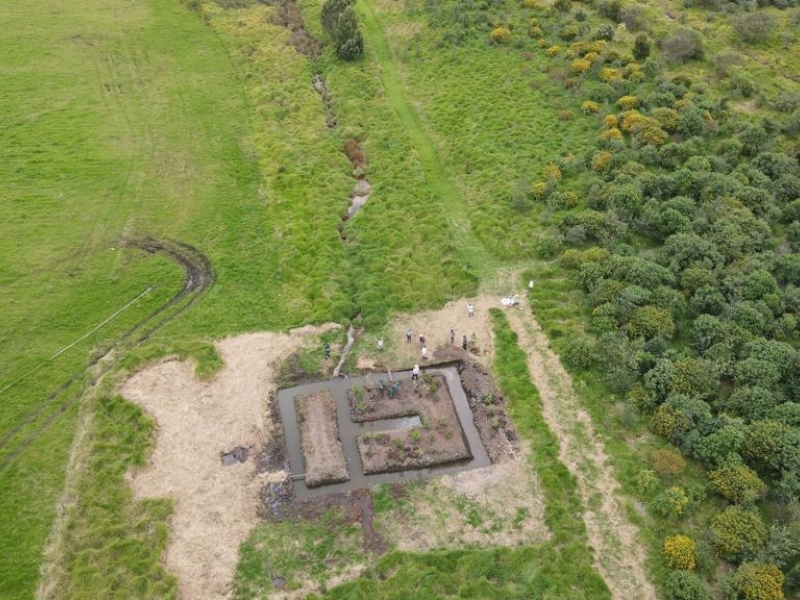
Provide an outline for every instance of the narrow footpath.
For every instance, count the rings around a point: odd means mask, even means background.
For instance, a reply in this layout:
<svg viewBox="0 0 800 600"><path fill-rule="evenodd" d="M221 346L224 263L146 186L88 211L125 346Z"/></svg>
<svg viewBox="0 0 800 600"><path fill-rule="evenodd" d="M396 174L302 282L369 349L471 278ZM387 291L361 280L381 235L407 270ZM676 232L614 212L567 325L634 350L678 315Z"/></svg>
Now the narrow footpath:
<svg viewBox="0 0 800 600"><path fill-rule="evenodd" d="M608 462L602 442L597 437L589 415L582 406L573 388L570 377L557 356L550 348L549 342L525 298L516 309L507 312L508 321L519 337L519 343L528 355L528 365L532 381L538 390L543 404L543 415L550 428L559 440L559 458L576 478L582 499L588 540L594 554L594 565L609 587L615 600L656 600L656 592L649 580L645 566L646 552L639 541L637 528L628 518L622 501L618 494L619 484L612 466Z"/></svg>
<svg viewBox="0 0 800 600"><path fill-rule="evenodd" d="M368 0L357 0L356 5L364 25L366 42L366 51L377 67L386 97L412 142L427 177L436 193L437 199L442 205L446 214L452 242L466 260L470 269L482 278L500 264L486 250L474 232L459 194L443 172L435 147L406 96L405 86L380 23Z"/></svg>

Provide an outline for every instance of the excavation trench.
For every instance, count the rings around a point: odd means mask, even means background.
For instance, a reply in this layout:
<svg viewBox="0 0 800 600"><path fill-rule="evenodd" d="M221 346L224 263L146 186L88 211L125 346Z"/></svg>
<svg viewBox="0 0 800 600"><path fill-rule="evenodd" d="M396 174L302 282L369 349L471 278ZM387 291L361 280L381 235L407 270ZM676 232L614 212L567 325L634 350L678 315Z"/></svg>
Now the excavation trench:
<svg viewBox="0 0 800 600"><path fill-rule="evenodd" d="M364 474L358 442L359 437L379 431L404 431L423 424L418 415L410 415L389 419L377 419L362 423L354 421L348 394L355 386L390 385L392 381L385 375L373 375L368 377L330 380L305 384L279 391L277 397L286 445L287 455L291 472L294 495L299 499L339 492L345 492L384 483L405 482L434 476L451 475L469 469L488 466L491 462L477 427L458 372L454 366L440 369L428 369L429 374L443 376L455 411L455 425L459 426L460 432L453 431L453 435L461 435L468 450L467 458L455 462L448 460L440 465L370 474ZM336 403L336 422L339 440L346 462L349 477L347 481L309 487L304 480L305 464L295 399L301 397L325 392L329 393ZM411 379L411 372L392 373L393 380L405 382Z"/></svg>

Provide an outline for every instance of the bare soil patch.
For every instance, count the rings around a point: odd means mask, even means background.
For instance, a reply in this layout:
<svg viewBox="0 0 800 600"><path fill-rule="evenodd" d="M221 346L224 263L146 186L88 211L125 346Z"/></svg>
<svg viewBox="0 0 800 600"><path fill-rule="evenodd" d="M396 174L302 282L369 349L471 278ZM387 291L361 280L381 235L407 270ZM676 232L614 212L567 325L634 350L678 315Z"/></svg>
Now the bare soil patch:
<svg viewBox="0 0 800 600"><path fill-rule="evenodd" d="M537 475L533 466L523 458L515 458L499 464L430 480L409 486L398 486L399 490L392 489L393 497L397 499L398 508L375 516L375 528L391 547L406 551L420 552L438 549L452 549L473 546L480 547L503 546L512 547L532 544L551 540L551 533L544 523L544 503Z"/></svg>
<svg viewBox="0 0 800 600"><path fill-rule="evenodd" d="M358 446L365 475L429 467L472 458L468 447L445 379L439 375L425 375L418 381L405 380L398 383L395 396L391 398L389 390L381 392L377 386L356 389L349 394L353 420L362 422L416 415L422 420L422 427L363 435L358 438Z"/></svg>
<svg viewBox="0 0 800 600"><path fill-rule="evenodd" d="M346 461L339 436L336 402L328 391L321 391L295 399L303 453L306 469L305 484L310 487L342 482L349 480Z"/></svg>
<svg viewBox="0 0 800 600"><path fill-rule="evenodd" d="M244 335L223 340L216 344L226 366L210 381L201 381L195 375L193 362L165 359L133 375L120 388L121 394L142 407L155 418L157 429L156 445L148 466L130 474L131 485L137 497L172 497L174 502L170 539L164 559L167 567L179 578L179 598L187 600L216 600L229 597L229 588L238 558L238 547L258 521L257 508L261 488L285 480L283 468L264 471L258 464L272 466L273 462L252 459L224 466L220 456L238 447L248 448L251 456L263 456L273 434L267 403L274 386L274 364L305 344L310 343L321 330L311 329L301 333L281 334L265 333Z"/></svg>
<svg viewBox="0 0 800 600"><path fill-rule="evenodd" d="M395 317L391 326L386 350L382 353L376 352L369 355L376 367L381 368L392 365L396 368L409 368L416 363L425 366L421 356L420 334L424 334L429 354L436 360L445 360L452 357L451 351L456 351L484 365L489 367L494 348L492 327L488 315L488 309L500 306L499 296L481 295L474 298L457 300L449 302L441 309L411 314L402 314ZM467 337L468 348L466 353L461 353L463 335ZM474 316L469 318L467 308L468 303L474 304ZM408 328L412 331L412 340L406 343L405 333ZM449 341L451 329L454 334L454 342Z"/></svg>

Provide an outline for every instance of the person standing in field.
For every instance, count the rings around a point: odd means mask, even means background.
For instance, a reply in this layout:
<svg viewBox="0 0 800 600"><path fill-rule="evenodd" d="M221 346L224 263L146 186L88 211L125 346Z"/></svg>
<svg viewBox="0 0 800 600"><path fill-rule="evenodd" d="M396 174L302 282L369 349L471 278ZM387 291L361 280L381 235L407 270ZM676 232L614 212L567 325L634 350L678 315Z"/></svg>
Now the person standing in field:
<svg viewBox="0 0 800 600"><path fill-rule="evenodd" d="M465 335L463 335L462 340L462 348L465 352L466 351L468 347L468 343L467 336Z"/></svg>
<svg viewBox="0 0 800 600"><path fill-rule="evenodd" d="M454 329L451 329L450 332L450 344L453 345L454 343L455 336L455 332Z"/></svg>
<svg viewBox="0 0 800 600"><path fill-rule="evenodd" d="M384 344L383 339L382 337L379 337L377 341L377 346L379 351L383 351Z"/></svg>
<svg viewBox="0 0 800 600"><path fill-rule="evenodd" d="M405 332L406 342L409 343L411 342L412 336L412 331L410 327L408 328L407 328Z"/></svg>
<svg viewBox="0 0 800 600"><path fill-rule="evenodd" d="M326 342L324 345L323 349L325 358L330 358L331 354L331 348L330 344Z"/></svg>
<svg viewBox="0 0 800 600"><path fill-rule="evenodd" d="M474 304L470 302L467 306L468 316L469 317L474 317Z"/></svg>
<svg viewBox="0 0 800 600"><path fill-rule="evenodd" d="M423 345L421 351L422 360L424 361L427 360L428 356L428 352L427 347Z"/></svg>
<svg viewBox="0 0 800 600"><path fill-rule="evenodd" d="M412 370L412 381L414 381L418 379L420 372L420 368L418 364L415 364Z"/></svg>
<svg viewBox="0 0 800 600"><path fill-rule="evenodd" d="M425 337L423 333L420 333L419 338L420 345L423 346L425 345Z"/></svg>

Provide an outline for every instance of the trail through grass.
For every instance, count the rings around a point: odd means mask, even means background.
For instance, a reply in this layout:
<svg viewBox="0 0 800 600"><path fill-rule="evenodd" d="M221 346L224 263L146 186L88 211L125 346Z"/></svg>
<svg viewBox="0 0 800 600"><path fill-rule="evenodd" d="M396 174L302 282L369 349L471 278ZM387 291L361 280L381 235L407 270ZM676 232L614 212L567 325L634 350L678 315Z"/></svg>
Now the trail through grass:
<svg viewBox="0 0 800 600"><path fill-rule="evenodd" d="M595 431L590 417L582 406L572 386L571 379L550 347L549 342L531 311L528 301L524 300L521 305L508 312L508 321L519 337L521 346L528 352L528 367L530 375L541 395L543 417L558 439L560 459L568 468L577 481L583 503L584 519L590 546L594 549L595 566L611 589L613 598L620 600L632 598L656 599L655 590L649 580L645 563L646 554L639 538L637 528L630 521L618 493L620 487L601 440Z"/></svg>
<svg viewBox="0 0 800 600"><path fill-rule="evenodd" d="M444 208L452 241L468 261L468 268L473 270L480 276L485 275L493 270L498 264L476 236L457 191L444 173L437 157L435 147L419 120L407 97L404 85L390 48L385 38L381 24L368 0L358 0L357 6L362 16L366 35L367 51L373 55L379 66L384 91L395 112L413 143L417 158L421 163L432 189Z"/></svg>
<svg viewBox="0 0 800 600"><path fill-rule="evenodd" d="M523 321L519 312L528 309L526 305L511 313L511 324L520 337L521 344L530 354L531 374L542 395L544 414L561 447L561 458L577 478L591 545L595 550L596 565L609 585L615 598L655 598L655 592L647 578L642 547L637 538L637 530L629 521L616 493L619 487L602 445L593 429L589 415L581 408L570 381L532 315ZM434 145L408 101L403 82L375 12L368 2L362 0L357 4L363 14L368 44L372 47L381 69L381 76L386 94L412 138L430 179L449 215L464 215L464 207L454 188L448 181L437 158ZM482 265L481 274L487 278L498 266L471 230L466 215L451 221L453 233L465 232L461 248L474 265Z"/></svg>

